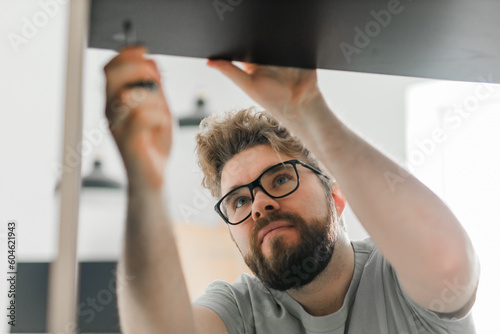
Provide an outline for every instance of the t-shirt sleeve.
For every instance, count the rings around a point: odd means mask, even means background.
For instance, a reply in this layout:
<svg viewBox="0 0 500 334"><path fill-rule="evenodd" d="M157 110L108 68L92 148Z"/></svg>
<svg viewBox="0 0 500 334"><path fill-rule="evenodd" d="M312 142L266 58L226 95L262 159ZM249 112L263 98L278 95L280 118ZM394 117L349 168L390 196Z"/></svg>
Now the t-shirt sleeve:
<svg viewBox="0 0 500 334"><path fill-rule="evenodd" d="M222 281L214 281L206 288L205 293L196 299L193 303L194 305L198 305L206 307L217 313L221 318L225 324L229 334L235 334L244 333L244 325L242 316L238 307L234 292L229 283Z"/></svg>
<svg viewBox="0 0 500 334"><path fill-rule="evenodd" d="M453 314L441 313L432 311L416 303L402 288L397 274L393 267L386 261L384 261L386 264L390 273L394 280L397 292L408 306L416 320L421 323L422 326L429 329L438 328L443 329L451 334L471 334L475 333L475 328L471 312L471 310L475 300L476 292L475 292L468 303L460 310ZM450 291L446 294L449 296L453 295L452 287L450 287ZM435 303L443 303L444 301L438 298Z"/></svg>

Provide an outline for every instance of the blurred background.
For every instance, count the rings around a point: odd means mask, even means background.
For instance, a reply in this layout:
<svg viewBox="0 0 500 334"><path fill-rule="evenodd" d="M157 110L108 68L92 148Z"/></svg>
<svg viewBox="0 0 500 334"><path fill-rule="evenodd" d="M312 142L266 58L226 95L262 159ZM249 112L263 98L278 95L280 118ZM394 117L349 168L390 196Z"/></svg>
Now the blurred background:
<svg viewBox="0 0 500 334"><path fill-rule="evenodd" d="M474 315L478 333L488 333L493 327L495 303L500 296L498 261L494 246L500 236L500 219L496 211L498 198L500 161L500 86L323 70L319 70L319 84L333 110L350 126L374 145L415 174L450 206L471 236L481 259L482 273ZM21 2L0 0L0 198L0 268L7 268L7 221L17 221L17 261L21 263L18 273L19 294L17 328L10 328L5 319L0 325L0 332L40 332L37 328L44 327L47 265L57 254L58 212L59 193L56 189L62 168L62 135L66 56L67 5L60 0L58 10L30 30L26 27L44 12L43 1L25 0ZM226 78L206 66L204 59L164 56L151 56L158 64L163 76L165 92L174 116L178 120L171 162L168 168L165 206L173 218L185 274L192 300L202 294L207 284L218 278L233 282L246 268L224 225L213 211L214 199L200 186L201 176L194 152L197 119L209 114L257 105ZM78 256L81 264L80 324L83 332L104 332L117 326L113 268L121 250L126 204L126 178L120 157L108 130L104 115L104 83L103 66L117 53L89 48L85 55L84 106L84 128L82 146L82 176L90 185L95 179L106 180L104 187L82 186L79 229ZM349 236L354 240L368 237L349 208L345 214ZM7 306L7 282L1 278L0 303Z"/></svg>

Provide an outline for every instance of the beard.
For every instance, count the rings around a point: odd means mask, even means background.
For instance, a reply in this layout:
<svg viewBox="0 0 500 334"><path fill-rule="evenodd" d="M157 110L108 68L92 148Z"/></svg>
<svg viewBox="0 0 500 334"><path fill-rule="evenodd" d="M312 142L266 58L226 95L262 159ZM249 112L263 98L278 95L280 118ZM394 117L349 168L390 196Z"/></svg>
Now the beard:
<svg viewBox="0 0 500 334"><path fill-rule="evenodd" d="M333 220L334 216L333 209L329 205L329 213L322 219L311 219L308 223L296 213L275 211L256 222L252 231L250 245L251 252L244 257L245 263L267 287L281 291L292 289L298 289L313 281L327 266L334 252L336 236ZM271 252L267 259L263 254L257 235L261 229L276 220L284 220L292 224L299 234L299 241L294 246L289 244L283 235L278 235L269 240Z"/></svg>

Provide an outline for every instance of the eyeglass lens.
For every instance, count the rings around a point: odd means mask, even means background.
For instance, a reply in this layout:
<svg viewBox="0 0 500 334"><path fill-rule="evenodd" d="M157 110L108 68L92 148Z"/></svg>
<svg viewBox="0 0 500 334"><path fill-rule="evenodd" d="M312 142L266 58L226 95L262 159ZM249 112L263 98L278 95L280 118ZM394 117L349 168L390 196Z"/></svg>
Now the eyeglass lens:
<svg viewBox="0 0 500 334"><path fill-rule="evenodd" d="M294 191L298 183L298 176L296 170L293 165L288 163L278 165L270 169L263 174L261 178L261 184L265 191L274 197L280 197L285 196ZM241 187L230 192L222 201L220 208L224 216L232 223L237 223L244 219L250 214L252 207L252 196L249 187Z"/></svg>

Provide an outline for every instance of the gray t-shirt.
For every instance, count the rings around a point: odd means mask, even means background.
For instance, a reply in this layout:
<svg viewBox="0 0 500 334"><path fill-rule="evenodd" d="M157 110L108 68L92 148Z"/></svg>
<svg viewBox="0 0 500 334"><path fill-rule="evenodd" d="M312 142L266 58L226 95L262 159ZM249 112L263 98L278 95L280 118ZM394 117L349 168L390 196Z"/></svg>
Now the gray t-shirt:
<svg viewBox="0 0 500 334"><path fill-rule="evenodd" d="M242 333L289 334L318 333L351 334L412 334L433 333L474 334L475 330L471 312L466 311L464 316L458 318L432 312L418 305L402 290L395 271L369 239L352 242L355 255L355 268L352 280L342 306L337 312L324 316L315 317L307 313L302 306L285 292L268 289L255 277L244 274L233 285L223 281L214 281L207 288L205 294L196 299L194 303L211 309L217 313L224 322L230 334ZM451 292L445 295L448 299L453 296ZM474 302L474 296L467 308Z"/></svg>

